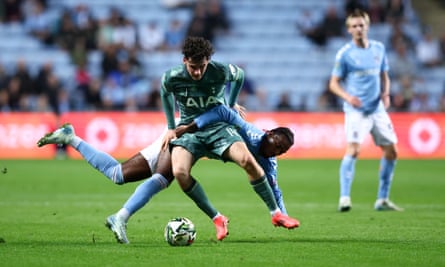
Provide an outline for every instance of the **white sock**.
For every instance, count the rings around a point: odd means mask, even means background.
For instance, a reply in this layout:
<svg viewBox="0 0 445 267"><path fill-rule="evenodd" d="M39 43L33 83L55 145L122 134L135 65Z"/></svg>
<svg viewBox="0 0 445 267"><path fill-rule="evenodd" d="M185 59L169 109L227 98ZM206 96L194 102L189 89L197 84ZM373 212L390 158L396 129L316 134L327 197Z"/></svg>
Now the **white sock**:
<svg viewBox="0 0 445 267"><path fill-rule="evenodd" d="M116 214L116 216L120 219L125 221L126 222L127 222L130 216L130 213L125 208L121 208Z"/></svg>

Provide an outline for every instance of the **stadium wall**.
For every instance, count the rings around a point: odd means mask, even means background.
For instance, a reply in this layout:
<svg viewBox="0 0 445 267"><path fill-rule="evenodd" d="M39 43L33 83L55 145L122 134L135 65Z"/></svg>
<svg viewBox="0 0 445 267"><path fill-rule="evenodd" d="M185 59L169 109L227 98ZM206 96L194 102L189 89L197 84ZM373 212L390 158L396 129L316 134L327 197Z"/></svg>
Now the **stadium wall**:
<svg viewBox="0 0 445 267"><path fill-rule="evenodd" d="M46 133L51 131L64 122L71 122L75 127L78 135L94 146L120 159L126 159L154 141L165 129L165 115L160 112L133 113L129 112L73 112L57 117L51 113L0 113L0 159L50 159L56 156L56 147L52 145L40 148L36 147L36 141ZM342 157L345 146L342 113L305 113L285 112L283 113L249 113L247 119L262 129L269 129L279 126L285 126L291 128L295 135L295 145L281 158L308 159L322 158L327 159L338 159ZM435 113L391 113L394 125L399 138L399 157L408 159L419 158L445 158L445 114ZM365 141L362 149L361 158L380 158L380 150L374 146L370 135ZM70 158L81 158L77 152L69 148L67 152Z"/></svg>

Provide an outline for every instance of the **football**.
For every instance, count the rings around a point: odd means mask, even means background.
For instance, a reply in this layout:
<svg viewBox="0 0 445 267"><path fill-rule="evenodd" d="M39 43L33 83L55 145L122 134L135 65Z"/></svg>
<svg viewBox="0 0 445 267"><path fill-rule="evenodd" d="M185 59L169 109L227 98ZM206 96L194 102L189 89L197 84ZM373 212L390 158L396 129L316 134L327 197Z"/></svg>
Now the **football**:
<svg viewBox="0 0 445 267"><path fill-rule="evenodd" d="M170 220L167 224L164 231L165 240L172 246L187 246L191 245L194 241L196 237L196 232L195 227L192 221L187 218L183 217L178 217Z"/></svg>

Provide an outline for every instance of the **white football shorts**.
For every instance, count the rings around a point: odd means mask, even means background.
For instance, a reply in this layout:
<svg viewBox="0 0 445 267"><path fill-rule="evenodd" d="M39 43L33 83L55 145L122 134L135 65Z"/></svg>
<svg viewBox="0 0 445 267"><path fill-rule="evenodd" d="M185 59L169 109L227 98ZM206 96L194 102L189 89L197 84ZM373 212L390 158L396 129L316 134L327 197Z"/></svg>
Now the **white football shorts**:
<svg viewBox="0 0 445 267"><path fill-rule="evenodd" d="M162 141L167 131L167 127L160 136L151 144L140 151L141 155L145 158L152 172L155 172L158 161L158 159L161 149L162 145Z"/></svg>
<svg viewBox="0 0 445 267"><path fill-rule="evenodd" d="M370 133L372 137L374 142L376 146L396 144L398 140L391 120L387 112L379 112L366 115L360 112L351 112L345 113L345 125L346 141L349 143L357 143L361 144L364 140L368 133Z"/></svg>

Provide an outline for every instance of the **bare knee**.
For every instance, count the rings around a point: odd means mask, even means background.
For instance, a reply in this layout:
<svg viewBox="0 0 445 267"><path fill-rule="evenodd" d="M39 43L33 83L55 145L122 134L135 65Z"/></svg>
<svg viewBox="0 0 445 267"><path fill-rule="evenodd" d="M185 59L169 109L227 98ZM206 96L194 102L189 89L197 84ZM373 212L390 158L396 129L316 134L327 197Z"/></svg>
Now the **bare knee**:
<svg viewBox="0 0 445 267"><path fill-rule="evenodd" d="M351 143L347 145L346 154L351 156L355 158L357 158L359 156L360 152L360 145L356 143Z"/></svg>
<svg viewBox="0 0 445 267"><path fill-rule="evenodd" d="M393 145L389 145L391 146L382 146L382 151L383 149L385 159L390 160L396 160L398 155L396 147Z"/></svg>
<svg viewBox="0 0 445 267"><path fill-rule="evenodd" d="M244 155L237 161L238 165L244 169L251 177L256 178L260 177L264 175L263 171L256 161L255 160L250 154L246 154L248 155Z"/></svg>

